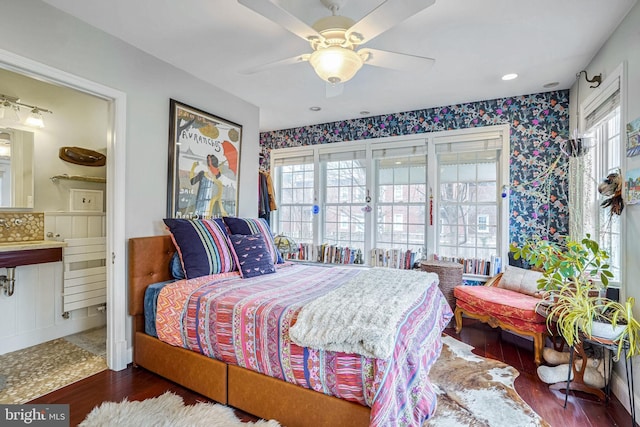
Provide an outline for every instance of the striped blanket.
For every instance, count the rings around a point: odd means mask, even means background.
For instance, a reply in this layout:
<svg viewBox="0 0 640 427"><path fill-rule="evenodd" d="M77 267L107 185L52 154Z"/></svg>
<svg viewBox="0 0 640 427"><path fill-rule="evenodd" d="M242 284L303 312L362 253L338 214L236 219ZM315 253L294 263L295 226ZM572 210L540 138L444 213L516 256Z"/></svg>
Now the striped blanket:
<svg viewBox="0 0 640 427"><path fill-rule="evenodd" d="M451 317L451 310L437 286L432 283L400 320L392 358L376 359L355 354L320 350L296 346L289 337L289 330L295 323L302 307L367 270L358 268L328 268L320 266L295 265L279 269L277 273L244 279L234 274L216 275L175 282L163 288L158 297L156 324L158 336L164 342L189 349L228 363L240 366L323 393L371 407L371 426L408 426L419 425L435 411L436 395L428 378L428 371L441 352L441 332Z"/></svg>

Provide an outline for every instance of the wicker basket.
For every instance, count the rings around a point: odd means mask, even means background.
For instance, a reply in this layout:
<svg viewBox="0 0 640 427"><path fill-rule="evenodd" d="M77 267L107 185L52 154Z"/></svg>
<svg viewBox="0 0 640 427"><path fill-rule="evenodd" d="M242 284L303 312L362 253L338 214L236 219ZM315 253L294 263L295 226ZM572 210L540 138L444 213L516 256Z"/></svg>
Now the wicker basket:
<svg viewBox="0 0 640 427"><path fill-rule="evenodd" d="M462 285L463 266L459 263L433 260L434 261L421 261L420 264L421 270L428 272L436 273L439 278L439 288L444 295L452 310L455 310L456 304L455 306L454 287Z"/></svg>

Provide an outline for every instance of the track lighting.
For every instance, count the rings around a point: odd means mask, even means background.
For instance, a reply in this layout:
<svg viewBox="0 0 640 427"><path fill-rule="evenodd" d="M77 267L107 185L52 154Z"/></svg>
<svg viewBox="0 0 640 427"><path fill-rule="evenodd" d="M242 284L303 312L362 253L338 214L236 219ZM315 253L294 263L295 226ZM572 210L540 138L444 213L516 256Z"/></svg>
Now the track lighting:
<svg viewBox="0 0 640 427"><path fill-rule="evenodd" d="M6 124L12 124L19 123L21 119L19 115L20 108L26 108L30 109L30 113L24 123L25 125L33 127L43 128L45 124L41 113L48 113L52 114L52 111L36 106L22 103L18 97L9 96L0 94L0 122Z"/></svg>

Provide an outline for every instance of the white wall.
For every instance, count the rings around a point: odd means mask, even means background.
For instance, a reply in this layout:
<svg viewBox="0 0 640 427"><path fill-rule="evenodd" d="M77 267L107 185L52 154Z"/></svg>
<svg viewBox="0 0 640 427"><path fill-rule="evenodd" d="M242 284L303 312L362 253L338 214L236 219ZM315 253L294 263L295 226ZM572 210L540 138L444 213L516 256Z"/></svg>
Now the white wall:
<svg viewBox="0 0 640 427"><path fill-rule="evenodd" d="M640 3L637 3L609 39L603 46L586 68L589 76L602 73L603 80L621 64L625 64L626 83L627 91L623 99L622 120L625 124L632 120L640 117ZM623 212L623 224L625 236L624 261L624 275L622 287L623 298L634 297L636 301L634 315L640 319L640 264L637 260L640 252L640 205L632 206L627 205ZM623 165L625 171L640 168L640 156L625 158ZM585 90L584 81L579 94L581 102L592 92ZM635 384L640 384L640 373L636 366L635 373ZM619 396L621 401L626 401L626 389L623 395ZM577 103L572 99L574 108ZM636 365L639 360L633 360Z"/></svg>
<svg viewBox="0 0 640 427"><path fill-rule="evenodd" d="M126 167L122 170L126 177L126 237L143 236L163 233L162 219L166 211L166 198L169 104L171 98L243 125L243 138L241 150L239 212L240 216L257 216L257 202L259 115L258 108L218 88L204 82L56 9L38 0L2 0L3 24L0 28L0 48L126 93L127 97Z"/></svg>

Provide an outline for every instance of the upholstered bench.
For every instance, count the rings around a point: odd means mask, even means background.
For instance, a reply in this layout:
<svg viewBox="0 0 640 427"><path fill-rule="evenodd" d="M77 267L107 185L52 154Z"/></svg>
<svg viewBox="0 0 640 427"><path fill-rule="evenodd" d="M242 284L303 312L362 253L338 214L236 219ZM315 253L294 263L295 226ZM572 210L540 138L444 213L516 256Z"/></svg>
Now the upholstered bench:
<svg viewBox="0 0 640 427"><path fill-rule="evenodd" d="M482 286L459 286L453 289L456 300L455 318L456 324L456 332L460 332L462 328L462 314L489 324L493 328L497 327L514 332L518 334L532 337L534 342L534 360L537 365L542 364L542 355L547 329L545 317L536 312L536 305L540 302L541 296L537 288L537 281L542 273L509 266L504 272L493 277Z"/></svg>

